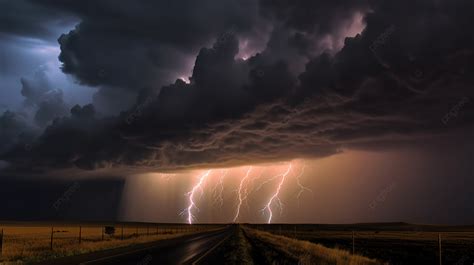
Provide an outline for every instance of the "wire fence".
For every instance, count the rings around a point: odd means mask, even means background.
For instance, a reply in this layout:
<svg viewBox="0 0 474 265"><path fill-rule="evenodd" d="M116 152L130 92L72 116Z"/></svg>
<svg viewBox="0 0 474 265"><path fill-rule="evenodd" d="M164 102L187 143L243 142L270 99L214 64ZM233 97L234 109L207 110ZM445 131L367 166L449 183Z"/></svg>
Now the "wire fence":
<svg viewBox="0 0 474 265"><path fill-rule="evenodd" d="M473 264L474 260L474 231L427 231L417 230L413 231L393 230L386 231L382 230L364 230L360 231L348 229L344 230L331 229L327 230L313 228L309 225L273 225L269 226L263 225L251 225L250 227L299 240L303 240L322 245L327 247L347 250L351 253L365 256L387 262L390 264L453 264L457 265L468 264Z"/></svg>

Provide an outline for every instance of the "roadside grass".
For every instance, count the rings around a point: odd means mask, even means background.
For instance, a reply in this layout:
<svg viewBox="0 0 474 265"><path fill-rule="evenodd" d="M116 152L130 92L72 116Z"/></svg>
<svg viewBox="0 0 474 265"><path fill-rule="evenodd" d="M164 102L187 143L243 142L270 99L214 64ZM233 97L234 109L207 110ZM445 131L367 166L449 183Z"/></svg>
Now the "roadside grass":
<svg viewBox="0 0 474 265"><path fill-rule="evenodd" d="M257 263L263 265L263 264L280 265L290 265L299 264L298 259L295 258L269 244L264 241L260 240L255 237L252 237L248 235L246 230L243 230L246 237L251 244L253 252L252 253L254 258Z"/></svg>
<svg viewBox="0 0 474 265"><path fill-rule="evenodd" d="M254 265L253 259L251 253L251 246L243 234L242 230L238 229L237 235L232 237L229 241L228 246L226 246L227 250L228 250L225 255L226 264L233 265Z"/></svg>
<svg viewBox="0 0 474 265"><path fill-rule="evenodd" d="M337 249L333 249L327 248L321 245L312 243L307 241L298 240L261 231L249 228L244 228L248 236L253 237L268 244L277 250L299 261L298 264L304 265L308 264L334 265L332 264L341 265L368 265L385 264L385 263L365 257L357 255L351 255L348 251Z"/></svg>

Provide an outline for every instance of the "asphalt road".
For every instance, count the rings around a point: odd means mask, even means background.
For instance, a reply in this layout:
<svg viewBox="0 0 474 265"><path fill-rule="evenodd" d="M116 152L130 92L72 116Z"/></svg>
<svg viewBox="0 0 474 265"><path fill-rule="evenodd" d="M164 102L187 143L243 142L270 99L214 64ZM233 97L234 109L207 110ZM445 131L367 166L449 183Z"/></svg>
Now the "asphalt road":
<svg viewBox="0 0 474 265"><path fill-rule="evenodd" d="M92 253L45 262L36 264L39 265L127 265L150 265L157 264L161 265L172 264L198 264L203 260L216 248L230 237L235 230L230 226L223 229L215 231L196 234L173 239L160 241L144 245Z"/></svg>

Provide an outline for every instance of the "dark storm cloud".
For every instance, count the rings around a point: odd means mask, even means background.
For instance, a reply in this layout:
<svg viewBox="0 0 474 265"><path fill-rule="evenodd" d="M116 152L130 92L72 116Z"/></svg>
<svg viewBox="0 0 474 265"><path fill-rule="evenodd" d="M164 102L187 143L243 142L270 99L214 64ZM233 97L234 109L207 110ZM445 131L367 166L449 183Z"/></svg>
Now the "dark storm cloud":
<svg viewBox="0 0 474 265"><path fill-rule="evenodd" d="M9 111L4 111L0 117L0 153L4 152L10 148L16 145L24 144L31 141L35 133L35 129L27 122L26 114L21 113L17 113Z"/></svg>
<svg viewBox="0 0 474 265"><path fill-rule="evenodd" d="M272 18L279 22L283 23L289 27L306 32L313 32L321 35L334 33L340 29L340 25L352 19L356 12L363 12L367 10L369 5L367 0L352 0L348 1L342 0L321 0L317 1L305 0L300 1L284 0L279 0L275 1L269 0L260 0L260 11L264 16Z"/></svg>
<svg viewBox="0 0 474 265"><path fill-rule="evenodd" d="M75 22L74 16L35 4L27 0L9 1L0 0L0 71L1 101L6 105L1 107L0 117L1 121L0 132L0 152L3 152L10 147L17 144L25 149L29 149L29 145L35 136L41 134L41 130L47 126L54 118L59 117L67 113L68 108L63 99L63 92L60 87L54 87L55 80L50 80L51 74L48 64L48 56L54 55L53 45L62 29Z"/></svg>
<svg viewBox="0 0 474 265"><path fill-rule="evenodd" d="M21 93L25 98L24 103L25 107L33 112L34 120L38 126L42 128L48 125L53 119L61 117L67 114L68 108L66 104L63 100L63 94L62 90L53 88L51 83L46 74L46 69L44 68L36 72L33 78L22 78L21 80L22 88Z"/></svg>
<svg viewBox="0 0 474 265"><path fill-rule="evenodd" d="M43 7L27 0L17 0L13 1L7 0L0 0L0 22L0 39L4 33L5 34L21 37L28 37L49 40L53 40L57 39L57 30L72 23L75 19L71 16L66 16L56 10Z"/></svg>
<svg viewBox="0 0 474 265"><path fill-rule="evenodd" d="M124 165L147 167L171 168L212 164L251 163L300 157L320 157L338 153L345 148L370 148L375 142L380 147L391 147L394 143L415 142L431 135L441 134L472 125L474 116L474 106L469 102L474 98L472 73L474 67L473 34L465 30L472 27L473 5L471 1L463 0L433 2L418 0L409 2L389 1L373 3L354 1L344 6L338 1L260 2L261 12L276 25L266 49L261 53L245 61L237 58L239 31L247 28L239 25L236 35L216 41L213 48L202 48L197 57L190 84L179 80L171 85L163 87L158 95L144 92L133 108L116 118L102 119L94 117L91 105L85 108L76 107L71 117L56 120L38 140L34 148L26 155L17 147L2 158L28 169L32 164L48 167L78 167L88 169ZM139 69L144 66L128 56L137 56L136 48L158 40L179 50L200 45L202 41L224 29L230 15L223 16L203 7L197 7L209 15L202 17L184 7L182 21L166 30L143 9L161 5L157 3L146 5L115 5L109 8L104 1L99 1L99 9L88 10L86 3L73 2L70 9L86 18L79 28L62 38L62 58L66 71L74 74L84 82L129 87L135 91L147 91L149 69L143 69L143 76L126 71L130 62ZM360 35L345 39L344 46L339 52L309 52L313 40L318 48L323 35L333 33L339 36L354 13L370 10L364 17L366 27ZM96 74L112 57L123 61L105 70L105 81L97 81ZM172 4L168 12L157 13L161 22L167 22L180 5ZM304 16L306 9L317 11L321 16ZM301 71L294 69L303 59L309 61ZM212 30L203 32L198 29L207 24ZM123 31L113 30L116 22L123 27ZM449 123L442 121L448 113L452 113ZM133 27L138 20L141 29ZM181 36L184 31L190 35ZM142 23L148 18L149 24Z"/></svg>
<svg viewBox="0 0 474 265"><path fill-rule="evenodd" d="M193 133L207 124L223 120L240 118L243 114L251 110L257 105L268 102L288 94L295 83L285 63L281 62L271 65L259 63L258 57L245 61L234 58L238 51L238 43L236 38L230 36L224 40L216 42L213 48L204 48L199 52L190 85L179 80L174 84L163 88L157 98L150 98L142 105L138 104L135 108L115 119L97 119L92 104L83 108L77 106L72 109L70 118L57 119L38 140L34 149L24 158L24 151L16 148L8 156L27 168L32 162L48 166L76 166L89 169L120 164L140 164L146 166L152 166L159 161L148 160L152 155L163 164L178 166L182 164L175 159L187 160L171 154L177 141L185 141L200 135Z"/></svg>
<svg viewBox="0 0 474 265"><path fill-rule="evenodd" d="M43 127L49 124L52 120L56 118L61 117L67 113L67 109L66 105L63 101L63 95L62 91L58 90L54 90L49 92L46 96L38 105L38 109L34 117L35 122L40 126Z"/></svg>
<svg viewBox="0 0 474 265"><path fill-rule="evenodd" d="M16 145L18 149L28 152L31 148L30 144L34 141L35 137L41 134L43 129L50 125L53 120L67 114L68 108L66 104L63 100L63 94L62 90L53 88L51 83L46 74L47 69L44 67L37 71L33 77L21 78L21 94L24 98L23 103L19 110L15 111L6 110L1 112L0 119L0 153L4 152Z"/></svg>
<svg viewBox="0 0 474 265"><path fill-rule="evenodd" d="M82 21L75 29L59 37L61 49L60 60L63 64L63 71L76 77L83 84L102 87L95 97L95 103L100 111L109 114L115 114L130 107L138 95L144 91L153 94L163 86L174 82L177 78L189 75L196 55L203 46L212 45L212 40L225 32L231 31L241 34L250 34L256 30L257 4L255 0L227 0L221 1L207 0L198 2L190 0L172 1L151 1L147 0L118 2L105 0L93 1L77 1L33 0L38 4L76 14Z"/></svg>
<svg viewBox="0 0 474 265"><path fill-rule="evenodd" d="M315 1L297 1L285 0L273 1L261 0L259 5L261 14L265 17L274 21L275 24L280 26L274 32L273 38L286 38L288 47L284 48L288 51L290 47L297 49L300 54L308 56L318 56L322 51L327 50L334 53L341 48L344 38L353 33L348 31L362 29L351 29L354 23L358 23L358 19L362 20L362 16L369 11L369 6L368 1L364 0L338 1L325 0ZM277 45L282 42L278 40Z"/></svg>
<svg viewBox="0 0 474 265"><path fill-rule="evenodd" d="M93 96L93 103L96 108L98 112L104 115L115 115L122 110L127 109L134 104L137 100L137 94L135 91L131 91L125 88L105 86L102 86ZM144 90L142 90L149 94L149 90Z"/></svg>

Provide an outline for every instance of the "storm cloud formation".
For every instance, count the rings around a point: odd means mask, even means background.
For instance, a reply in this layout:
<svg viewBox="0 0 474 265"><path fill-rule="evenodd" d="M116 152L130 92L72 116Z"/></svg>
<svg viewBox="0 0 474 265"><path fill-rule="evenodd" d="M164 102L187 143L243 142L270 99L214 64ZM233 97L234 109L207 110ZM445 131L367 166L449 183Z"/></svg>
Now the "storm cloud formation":
<svg viewBox="0 0 474 265"><path fill-rule="evenodd" d="M115 2L106 0L94 1L72 1L36 0L39 4L72 13L78 16L82 21L75 29L59 38L61 49L60 60L63 64L63 72L74 75L82 84L101 87L95 98L96 103L103 112L116 113L131 107L136 97L142 93L156 94L162 86L172 83L179 77L187 77L192 69L194 58L202 47L208 45L223 32L233 31L248 35L255 35L257 17L257 3L253 0L238 1L234 0L217 1L207 0L198 2L186 0L172 2L164 1L122 1L119 5ZM110 104L109 108L101 108L105 104Z"/></svg>
<svg viewBox="0 0 474 265"><path fill-rule="evenodd" d="M0 151L4 152L8 150L16 145L20 145L23 143L30 141L31 135L25 135L25 132L34 132L34 130L28 123L27 119L24 114L9 111L5 111L0 117Z"/></svg>
<svg viewBox="0 0 474 265"><path fill-rule="evenodd" d="M32 79L24 78L21 79L22 88L21 93L25 99L24 103L25 107L34 113L34 120L37 125L41 127L47 126L53 119L64 116L68 112L68 108L66 104L63 100L63 94L62 90L53 88L45 73L45 69L40 69Z"/></svg>
<svg viewBox="0 0 474 265"><path fill-rule="evenodd" d="M100 87L94 106L74 107L70 116L55 120L37 140L28 152L16 146L1 157L18 168L40 167L45 168L76 167L90 169L124 165L159 168L174 168L288 159L299 157L320 157L338 153L345 148L382 148L404 143L413 143L431 136L448 133L473 125L473 34L465 29L472 28L473 2L468 0L438 1L419 0L411 1L255 1L177 1L170 3L163 1L124 1L119 5L112 1L78 1L34 0L43 7L73 13L83 20L73 31L59 37L63 71L74 76L82 83ZM94 111L106 104L116 105L115 110L133 105L114 118L98 118ZM238 57L243 48L267 40L262 50L245 60ZM364 27L355 37L346 37L353 34L351 27L359 17ZM189 84L182 80L172 81L193 68Z"/></svg>
<svg viewBox="0 0 474 265"><path fill-rule="evenodd" d="M30 149L29 145L37 136L41 134L43 129L50 125L53 120L66 115L68 111L68 107L63 98L63 94L62 90L53 88L53 87L45 72L45 68L39 70L30 78L21 78L21 94L24 98L21 109L17 111L12 111L8 110L4 111L0 117L0 152L4 152L13 146L18 145L22 146L26 149Z"/></svg>

